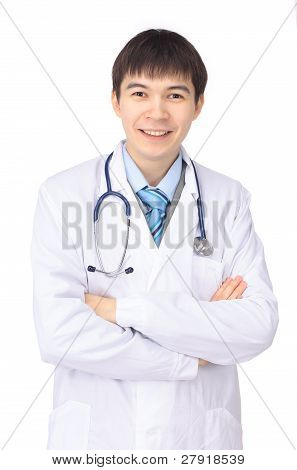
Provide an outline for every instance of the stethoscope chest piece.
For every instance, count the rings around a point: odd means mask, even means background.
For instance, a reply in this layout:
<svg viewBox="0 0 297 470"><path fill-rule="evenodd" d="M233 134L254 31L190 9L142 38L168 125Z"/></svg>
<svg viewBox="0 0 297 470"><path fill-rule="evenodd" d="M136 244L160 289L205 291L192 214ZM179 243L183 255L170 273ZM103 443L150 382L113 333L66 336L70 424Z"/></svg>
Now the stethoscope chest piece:
<svg viewBox="0 0 297 470"><path fill-rule="evenodd" d="M210 256L213 252L213 247L208 241L206 238L196 237L195 236L194 243L194 250L197 255L202 256Z"/></svg>

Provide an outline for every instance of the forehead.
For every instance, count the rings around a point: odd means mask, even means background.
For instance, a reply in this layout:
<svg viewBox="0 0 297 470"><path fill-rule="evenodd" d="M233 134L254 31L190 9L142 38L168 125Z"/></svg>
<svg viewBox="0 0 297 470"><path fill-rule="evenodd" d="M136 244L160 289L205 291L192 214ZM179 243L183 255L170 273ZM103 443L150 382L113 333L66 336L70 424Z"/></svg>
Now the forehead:
<svg viewBox="0 0 297 470"><path fill-rule="evenodd" d="M123 88L125 90L133 84L140 84L150 89L165 89L171 87L175 85L179 86L184 85L189 88L190 92L194 90L194 87L191 79L187 77L183 76L179 74L173 75L169 75L160 77L156 76L153 78L149 77L147 74L143 73L141 74L136 74L130 75L126 74L123 80L121 85Z"/></svg>

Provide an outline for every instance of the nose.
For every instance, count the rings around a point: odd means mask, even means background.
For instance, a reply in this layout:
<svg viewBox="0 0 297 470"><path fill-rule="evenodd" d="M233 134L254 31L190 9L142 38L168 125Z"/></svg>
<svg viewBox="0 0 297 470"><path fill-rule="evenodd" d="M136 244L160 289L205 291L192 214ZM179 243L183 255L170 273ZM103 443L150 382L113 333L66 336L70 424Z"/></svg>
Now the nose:
<svg viewBox="0 0 297 470"><path fill-rule="evenodd" d="M155 101L151 102L151 104L145 115L146 118L150 118L155 120L168 119L169 115L168 110L167 112L166 105L161 101L163 100L158 100L156 99Z"/></svg>

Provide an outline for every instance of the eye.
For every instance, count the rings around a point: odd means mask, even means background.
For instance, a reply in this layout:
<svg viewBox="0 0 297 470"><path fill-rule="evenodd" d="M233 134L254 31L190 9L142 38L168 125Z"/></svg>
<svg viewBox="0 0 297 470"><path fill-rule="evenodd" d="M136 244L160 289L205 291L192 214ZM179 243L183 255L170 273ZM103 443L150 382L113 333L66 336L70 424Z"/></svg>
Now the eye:
<svg viewBox="0 0 297 470"><path fill-rule="evenodd" d="M183 98L183 96L182 95L173 93L174 94L171 94L171 96L174 95L175 96L179 96L177 97Z"/></svg>
<svg viewBox="0 0 297 470"><path fill-rule="evenodd" d="M134 93L133 92L132 96L137 94L138 93L145 93L143 92L138 91Z"/></svg>

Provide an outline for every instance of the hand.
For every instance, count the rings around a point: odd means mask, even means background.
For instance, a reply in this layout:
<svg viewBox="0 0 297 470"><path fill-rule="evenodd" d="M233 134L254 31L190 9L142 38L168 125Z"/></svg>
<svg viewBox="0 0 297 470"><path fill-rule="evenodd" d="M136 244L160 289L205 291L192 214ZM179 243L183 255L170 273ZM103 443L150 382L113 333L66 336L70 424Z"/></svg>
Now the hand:
<svg viewBox="0 0 297 470"><path fill-rule="evenodd" d="M96 308L101 299L101 297L92 294L86 293L85 294L85 303L88 305L95 311Z"/></svg>
<svg viewBox="0 0 297 470"><path fill-rule="evenodd" d="M222 284L218 290L214 293L210 301L227 300L238 299L242 298L242 294L247 287L247 283L243 280L242 276L237 276L233 279L228 277ZM199 363L199 366L204 366L210 362L202 359L198 359Z"/></svg>
<svg viewBox="0 0 297 470"><path fill-rule="evenodd" d="M213 295L209 301L227 300L240 299L242 298L242 294L247 287L247 283L243 280L242 276L236 276L234 279L229 277L225 280L217 291Z"/></svg>
<svg viewBox="0 0 297 470"><path fill-rule="evenodd" d="M203 366L209 364L209 361L204 360L199 358L198 360L199 364L199 366Z"/></svg>
<svg viewBox="0 0 297 470"><path fill-rule="evenodd" d="M116 310L116 299L112 298L103 297L91 294L85 293L85 303L91 307L97 315L105 320L110 322L116 324L116 318L115 314Z"/></svg>

